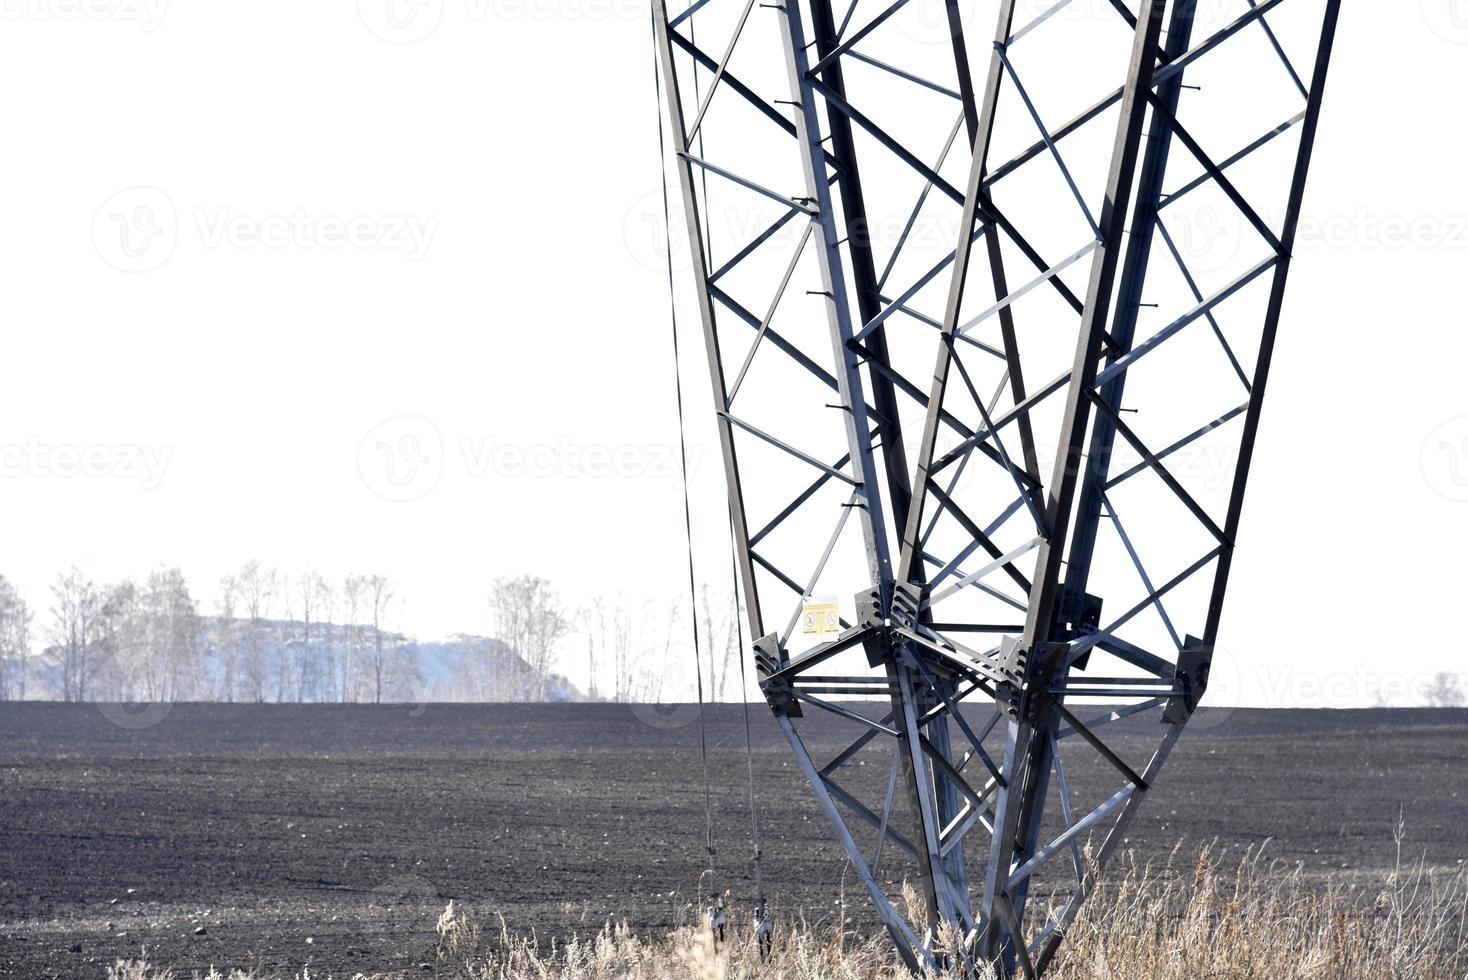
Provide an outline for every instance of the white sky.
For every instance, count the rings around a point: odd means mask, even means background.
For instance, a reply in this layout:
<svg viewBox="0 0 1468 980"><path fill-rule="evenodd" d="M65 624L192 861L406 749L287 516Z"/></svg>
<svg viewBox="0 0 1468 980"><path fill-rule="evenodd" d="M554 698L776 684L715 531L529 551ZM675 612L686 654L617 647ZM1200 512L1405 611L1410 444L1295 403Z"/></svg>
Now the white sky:
<svg viewBox="0 0 1468 980"><path fill-rule="evenodd" d="M178 563L207 607L219 575L254 557L288 571L383 570L402 583L404 626L424 636L484 628L491 579L530 571L553 579L571 603L600 592L674 596L685 587L665 290L656 225L658 172L647 9L631 0L429 0L408 31L437 26L414 44L394 44L379 0L222 4L183 0L0 0L0 188L0 299L8 344L0 403L0 565L46 621L49 581L72 562L104 580ZM1463 667L1457 618L1468 577L1468 420L1468 344L1462 288L1468 244L1463 138L1453 107L1468 84L1468 23L1451 0L1346 6L1305 212L1331 239L1299 248L1221 642L1240 666L1232 697L1248 703L1368 703L1380 684ZM727 589L717 484L700 481L700 568ZM130 258L111 216L152 206L163 238ZM383 469L382 442L428 460L402 487ZM717 479L718 458L698 430L699 474ZM82 450L92 476L73 473Z"/></svg>

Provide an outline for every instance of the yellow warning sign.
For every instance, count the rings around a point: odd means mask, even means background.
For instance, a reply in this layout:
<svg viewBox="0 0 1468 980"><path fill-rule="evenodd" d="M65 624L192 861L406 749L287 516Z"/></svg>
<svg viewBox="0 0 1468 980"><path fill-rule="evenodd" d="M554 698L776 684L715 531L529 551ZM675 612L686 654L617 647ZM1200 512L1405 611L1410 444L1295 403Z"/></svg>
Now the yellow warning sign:
<svg viewBox="0 0 1468 980"><path fill-rule="evenodd" d="M832 637L841 635L840 611L838 600L810 600L804 604L802 617L803 627L803 635L817 637Z"/></svg>

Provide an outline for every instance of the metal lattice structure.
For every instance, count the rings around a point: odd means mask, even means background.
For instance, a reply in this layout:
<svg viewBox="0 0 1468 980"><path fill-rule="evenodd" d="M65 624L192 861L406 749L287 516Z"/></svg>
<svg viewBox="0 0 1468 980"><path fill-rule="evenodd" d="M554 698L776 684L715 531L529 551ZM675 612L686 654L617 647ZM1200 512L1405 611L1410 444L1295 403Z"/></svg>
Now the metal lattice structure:
<svg viewBox="0 0 1468 980"><path fill-rule="evenodd" d="M762 688L836 834L903 958L915 968L937 964L939 924L961 938L961 956L1028 976L1040 975L1197 706L1208 682L1325 83L1340 0L1247 0L1049 3L1027 12L1014 0L993 5L944 0L653 0L653 23L665 120L722 450L738 572ZM813 712L851 726L847 748L816 760L801 733ZM1198 262L1200 215L1232 230L1233 252ZM814 600L839 597L835 636L801 628ZM893 893L905 879L920 882L926 913L910 922Z"/></svg>

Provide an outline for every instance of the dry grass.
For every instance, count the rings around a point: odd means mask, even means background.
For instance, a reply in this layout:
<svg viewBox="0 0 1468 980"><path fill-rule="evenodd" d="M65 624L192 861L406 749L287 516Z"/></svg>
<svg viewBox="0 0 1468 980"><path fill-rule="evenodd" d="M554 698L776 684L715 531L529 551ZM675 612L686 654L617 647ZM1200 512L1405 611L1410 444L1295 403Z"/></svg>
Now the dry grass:
<svg viewBox="0 0 1468 980"><path fill-rule="evenodd" d="M1439 873L1424 865L1402 866L1384 880L1340 879L1323 882L1253 855L1234 866L1207 849L1190 866L1178 867L1177 858L1160 868L1134 868L1102 884L1069 934L1051 976L1056 980L1242 980L1259 977L1274 980L1466 980L1468 973L1464 928L1468 910L1468 881L1462 873ZM547 945L510 935L501 922L490 937L477 922L451 903L438 920L437 979L454 980L735 980L758 977L785 980L881 980L905 976L883 938L804 928L777 929L773 952L763 960L751 929L732 924L725 942L717 946L708 930L690 926L659 938L638 937L624 926L609 926L596 936ZM133 961L108 969L108 980L191 980ZM213 973L206 980L284 980L243 973ZM327 980L318 974L304 973L293 980ZM359 980L389 980L387 974Z"/></svg>

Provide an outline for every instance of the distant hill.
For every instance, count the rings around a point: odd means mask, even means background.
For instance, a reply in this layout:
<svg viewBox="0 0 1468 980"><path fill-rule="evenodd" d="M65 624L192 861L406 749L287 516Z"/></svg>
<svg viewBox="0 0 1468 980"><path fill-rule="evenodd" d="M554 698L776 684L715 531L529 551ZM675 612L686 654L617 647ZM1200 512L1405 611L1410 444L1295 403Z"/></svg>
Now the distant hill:
<svg viewBox="0 0 1468 980"><path fill-rule="evenodd" d="M463 633L423 643L403 634L361 625L351 626L295 620L198 617L192 630L164 652L150 646L146 638L97 637L86 651L86 700L128 701L331 702L580 702L587 697L561 674L540 678L523 657L497 639ZM32 699L62 699L64 689L65 649L52 645L29 663L27 696Z"/></svg>

